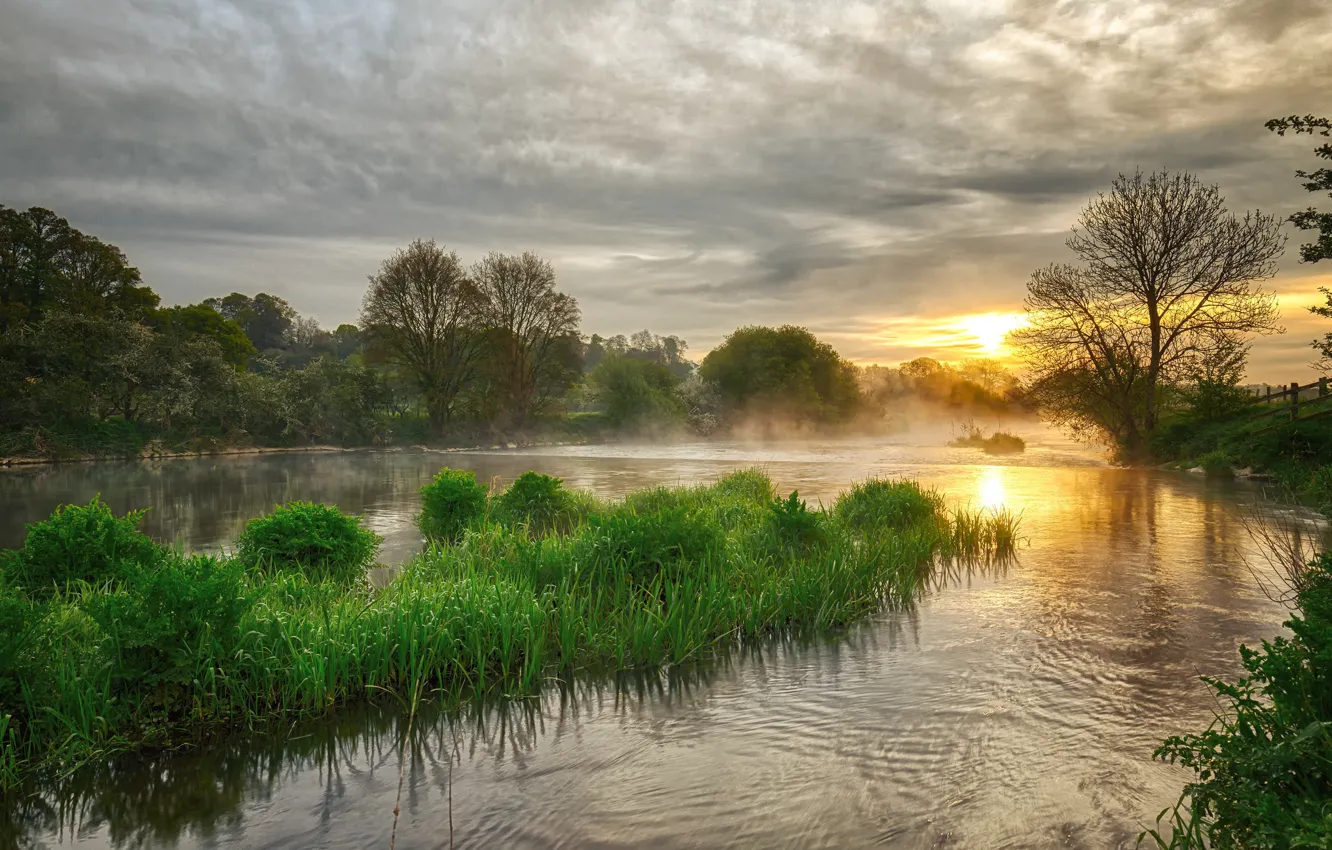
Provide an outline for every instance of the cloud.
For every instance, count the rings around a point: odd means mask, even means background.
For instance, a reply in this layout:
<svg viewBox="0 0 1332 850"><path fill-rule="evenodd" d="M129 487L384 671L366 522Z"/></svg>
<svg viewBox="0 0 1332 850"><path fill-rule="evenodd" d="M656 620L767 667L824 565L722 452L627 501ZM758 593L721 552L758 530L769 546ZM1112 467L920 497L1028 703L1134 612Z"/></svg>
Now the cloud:
<svg viewBox="0 0 1332 850"><path fill-rule="evenodd" d="M80 227L120 244L168 301L189 301L232 289L275 292L329 325L355 318L365 278L391 250L415 237L434 237L472 260L488 250L537 250L555 261L562 285L580 299L588 329L610 334L642 327L683 336L702 351L741 323L794 322L835 332L893 316L940 317L1016 310L1030 269L1063 257L1062 239L1080 204L1121 170L1188 168L1221 185L1234 207L1291 210L1308 204L1291 172L1310 161L1309 145L1269 135L1260 125L1269 116L1316 110L1332 67L1332 17L1317 0L1143 2L1074 0L717 3L586 0L557 4L471 0L310 0L282 4L253 0L0 0L0 203L52 207ZM1285 364L1303 342L1289 336L1258 348ZM1309 269L1290 266L1291 290L1311 291ZM874 345L858 343L857 359L874 359Z"/></svg>

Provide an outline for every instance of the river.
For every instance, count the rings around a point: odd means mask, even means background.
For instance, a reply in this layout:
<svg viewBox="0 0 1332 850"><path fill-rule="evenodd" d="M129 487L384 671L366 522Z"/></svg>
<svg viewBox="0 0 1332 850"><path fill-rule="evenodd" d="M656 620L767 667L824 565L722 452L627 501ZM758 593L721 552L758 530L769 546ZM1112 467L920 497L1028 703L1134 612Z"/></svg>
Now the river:
<svg viewBox="0 0 1332 850"><path fill-rule="evenodd" d="M403 766L397 848L488 847L1134 847L1138 832L1178 796L1186 774L1149 756L1162 737L1206 726L1215 704L1198 675L1235 675L1238 647L1277 634L1287 611L1261 592L1250 570L1264 563L1244 524L1264 498L1259 487L1170 472L1111 468L1089 451L1048 435L1035 435L1026 454L994 459L971 450L892 442L572 447L476 454L408 452L257 456L39 467L0 473L0 546L20 545L23 523L43 518L56 504L101 495L117 510L151 506L144 529L190 550L226 548L247 519L291 498L334 502L386 537L380 560L399 563L421 545L412 523L417 491L442 464L475 469L482 480L537 469L610 496L648 485L707 481L735 467L762 465L781 489L827 504L849 483L870 476L909 476L940 489L954 502L1020 510L1029 544L1008 569L947 576L911 610L881 613L846 632L811 641L778 641L689 670L553 686L540 701L481 708L452 728L429 713L417 719L405 764L399 744L403 719L387 709L357 709L274 734L224 741L184 755L132 760L97 782L76 780L4 815L25 845L42 847L351 848L388 847ZM1319 535L1313 520L1294 511L1286 518Z"/></svg>

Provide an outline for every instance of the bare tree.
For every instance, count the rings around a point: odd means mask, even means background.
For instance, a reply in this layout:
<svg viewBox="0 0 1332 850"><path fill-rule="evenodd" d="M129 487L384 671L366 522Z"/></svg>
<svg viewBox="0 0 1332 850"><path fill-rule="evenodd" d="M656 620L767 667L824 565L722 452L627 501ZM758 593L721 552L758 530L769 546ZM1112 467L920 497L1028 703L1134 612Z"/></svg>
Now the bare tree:
<svg viewBox="0 0 1332 850"><path fill-rule="evenodd" d="M496 382L511 426L521 428L555 396L566 388L574 370L571 361L580 347L577 329L581 314L575 299L555 289L555 274L552 265L529 251L517 256L493 252L472 267L471 276L479 289L483 322L492 338Z"/></svg>
<svg viewBox="0 0 1332 850"><path fill-rule="evenodd" d="M468 277L456 252L448 251L431 241L416 240L384 261L378 273L369 278L370 285L363 302L361 322L372 347L409 372L424 395L432 429L437 436L447 427L460 392L474 380L485 340L478 327L479 301L476 287Z"/></svg>
<svg viewBox="0 0 1332 850"><path fill-rule="evenodd" d="M1055 264L1032 273L1026 303L1029 325L1013 335L1031 370L1033 394L1052 418L1075 429L1094 430L1114 439L1129 457L1141 456L1158 421L1163 389L1202 371L1208 361L1242 355L1252 334L1280 333L1275 297L1258 284L1272 276L1285 243L1277 218L1254 211L1239 219L1227 212L1218 190L1189 174L1155 173L1147 177L1140 173L1116 178L1109 193L1100 194L1085 207L1066 244L1079 257L1079 265Z"/></svg>

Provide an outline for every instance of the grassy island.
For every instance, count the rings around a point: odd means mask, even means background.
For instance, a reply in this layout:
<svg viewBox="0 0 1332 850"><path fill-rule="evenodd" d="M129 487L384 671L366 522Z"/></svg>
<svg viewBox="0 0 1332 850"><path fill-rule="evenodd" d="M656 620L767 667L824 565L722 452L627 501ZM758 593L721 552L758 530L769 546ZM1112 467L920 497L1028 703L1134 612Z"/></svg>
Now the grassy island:
<svg viewBox="0 0 1332 850"><path fill-rule="evenodd" d="M184 554L160 546L137 529L141 513L117 517L101 502L65 507L30 528L23 549L0 554L0 778L11 791L37 776L63 772L116 751L186 746L205 731L253 727L275 719L326 712L347 702L377 699L457 701L485 694L532 695L549 676L688 662L710 652L783 630L837 628L881 607L913 600L939 563L1006 559L1017 545L1017 520L1011 514L948 510L939 495L912 482L869 480L849 490L828 510L810 509L795 492L782 499L762 472L739 471L705 487L647 490L613 502L563 488L559 479L527 472L503 492L490 494L467 472L445 469L424 490L420 525L428 540L425 551L398 569L369 580L379 539L353 518L325 505L292 502L250 522L231 556Z"/></svg>

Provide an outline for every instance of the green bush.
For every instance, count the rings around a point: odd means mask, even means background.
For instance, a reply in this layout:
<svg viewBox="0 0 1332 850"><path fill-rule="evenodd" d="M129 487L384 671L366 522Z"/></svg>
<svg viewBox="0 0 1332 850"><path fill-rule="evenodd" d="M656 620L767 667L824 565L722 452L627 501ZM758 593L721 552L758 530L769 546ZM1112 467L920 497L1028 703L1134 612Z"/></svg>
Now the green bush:
<svg viewBox="0 0 1332 850"><path fill-rule="evenodd" d="M1199 459L1199 464L1208 478L1232 478L1234 474L1231 457L1226 451L1218 450L1204 454Z"/></svg>
<svg viewBox="0 0 1332 850"><path fill-rule="evenodd" d="M487 494L485 487L478 483L472 471L443 468L432 481L421 489L422 510L417 519L418 527L427 538L447 542L456 542L470 524L482 517L485 513Z"/></svg>
<svg viewBox="0 0 1332 850"><path fill-rule="evenodd" d="M1203 733L1171 737L1155 753L1157 758L1181 764L1195 772L1196 780L1187 785L1179 805L1170 811L1173 835L1168 839L1150 831L1160 847L1254 848L1258 850L1332 846L1332 684L1332 556L1326 553L1309 566L1298 595L1299 612L1286 623L1293 636L1264 642L1260 650L1241 647L1241 660L1247 674L1234 683L1205 678L1224 708L1210 727Z"/></svg>
<svg viewBox="0 0 1332 850"><path fill-rule="evenodd" d="M528 471L519 476L512 484L496 501L495 517L502 523L515 526L526 526L532 533L540 535L556 531L568 531L577 517L576 503L571 493L563 488L561 479L532 471Z"/></svg>
<svg viewBox="0 0 1332 850"><path fill-rule="evenodd" d="M1332 464L1318 466L1310 474L1303 487L1303 495L1310 501L1316 510L1325 515L1332 516Z"/></svg>
<svg viewBox="0 0 1332 850"><path fill-rule="evenodd" d="M841 495L835 504L834 514L839 521L855 530L877 528L902 529L936 519L943 510L943 500L935 491L925 489L913 481L891 481L872 479L855 486Z"/></svg>
<svg viewBox="0 0 1332 850"><path fill-rule="evenodd" d="M575 545L574 561L601 580L614 579L621 575L640 585L649 584L661 574L668 578L691 563L696 564L725 549L725 538L721 529L697 513L681 506L638 515L627 510L589 517Z"/></svg>
<svg viewBox="0 0 1332 850"><path fill-rule="evenodd" d="M787 500L774 500L766 516L768 528L780 546L803 553L826 545L830 541L822 512L809 511L805 502L799 498L797 491L792 491Z"/></svg>
<svg viewBox="0 0 1332 850"><path fill-rule="evenodd" d="M297 501L275 508L273 513L250 520L238 542L237 558L247 569L265 572L297 570L316 580L330 580L344 584L361 580L373 560L382 537L360 526L358 517L348 516L333 506Z"/></svg>
<svg viewBox="0 0 1332 850"><path fill-rule="evenodd" d="M95 496L87 505L62 505L47 519L28 526L25 542L21 549L5 554L0 563L9 583L32 594L45 596L76 581L100 583L120 577L137 565L148 565L161 562L167 551L137 529L146 511L134 511L117 518L105 503Z"/></svg>
<svg viewBox="0 0 1332 850"><path fill-rule="evenodd" d="M82 606L108 636L115 678L128 690L155 694L160 704L179 697L180 689L207 673L199 668L201 661L226 658L238 639L240 619L250 604L240 563L207 555L173 556L155 567L135 570L115 592L89 595Z"/></svg>

